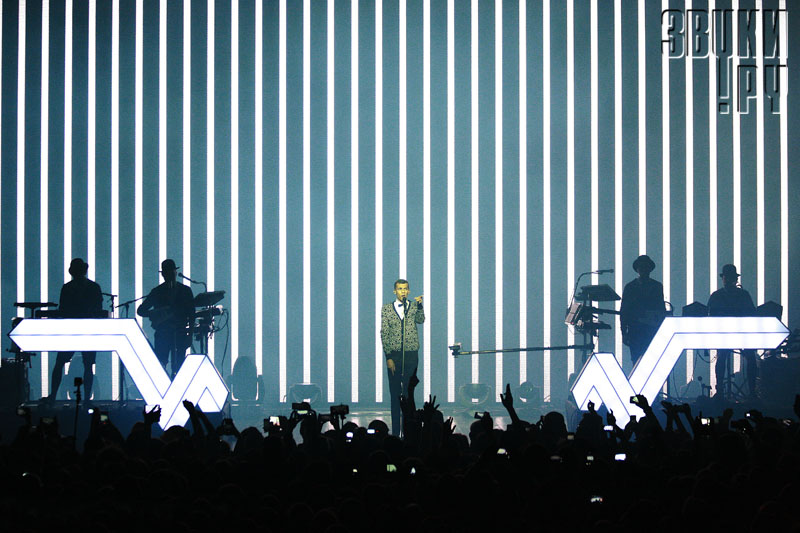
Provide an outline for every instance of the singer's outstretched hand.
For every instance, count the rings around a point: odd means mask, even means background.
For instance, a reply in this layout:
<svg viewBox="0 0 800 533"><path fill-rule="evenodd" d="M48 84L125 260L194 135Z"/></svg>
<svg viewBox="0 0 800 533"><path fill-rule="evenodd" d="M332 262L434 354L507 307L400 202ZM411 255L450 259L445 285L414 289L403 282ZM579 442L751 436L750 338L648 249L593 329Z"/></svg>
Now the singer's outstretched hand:
<svg viewBox="0 0 800 533"><path fill-rule="evenodd" d="M424 303L423 302L424 295L420 295L420 296L415 297L416 302L420 304Z"/></svg>

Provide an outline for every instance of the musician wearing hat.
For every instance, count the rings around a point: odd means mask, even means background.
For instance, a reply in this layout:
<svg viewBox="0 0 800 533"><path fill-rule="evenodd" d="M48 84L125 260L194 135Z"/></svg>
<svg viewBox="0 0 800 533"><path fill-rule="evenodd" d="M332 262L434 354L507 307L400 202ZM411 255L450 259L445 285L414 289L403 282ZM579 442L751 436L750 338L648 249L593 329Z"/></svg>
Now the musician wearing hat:
<svg viewBox="0 0 800 533"><path fill-rule="evenodd" d="M639 358L643 355L666 315L662 284L649 276L655 268L655 262L647 255L641 255L633 263L633 268L639 276L624 287L620 308L620 319L623 343L629 347L632 363L635 365Z"/></svg>
<svg viewBox="0 0 800 533"><path fill-rule="evenodd" d="M161 264L161 274L164 279L163 283L152 289L141 305L137 308L137 315L148 317L155 332L154 350L165 371L171 357L171 376L174 377L183 362L187 348L191 345L192 327L194 320L194 298L191 289L187 286L177 282L178 268L173 259L165 259Z"/></svg>
<svg viewBox="0 0 800 533"><path fill-rule="evenodd" d="M96 318L102 314L102 291L100 285L87 278L89 265L80 258L75 258L71 261L68 271L72 278L69 282L63 285L60 293L59 308L60 316L64 318ZM50 400L55 399L62 380L66 363L70 362L75 352L58 352L51 379L51 394L45 399ZM86 400L91 399L94 373L93 369L96 359L96 351L83 351L82 356L84 371L83 379L85 396Z"/></svg>
<svg viewBox="0 0 800 533"><path fill-rule="evenodd" d="M739 286L738 282L740 276L735 265L727 264L722 269L721 276L723 287L712 293L708 301L709 316L756 316L756 309L749 292ZM725 380L726 374L731 364L732 350L717 350L717 362L715 370L717 381L717 392L721 391ZM751 350L742 350L742 356L746 362L748 387L750 396L755 396L756 370L756 361L755 352Z"/></svg>

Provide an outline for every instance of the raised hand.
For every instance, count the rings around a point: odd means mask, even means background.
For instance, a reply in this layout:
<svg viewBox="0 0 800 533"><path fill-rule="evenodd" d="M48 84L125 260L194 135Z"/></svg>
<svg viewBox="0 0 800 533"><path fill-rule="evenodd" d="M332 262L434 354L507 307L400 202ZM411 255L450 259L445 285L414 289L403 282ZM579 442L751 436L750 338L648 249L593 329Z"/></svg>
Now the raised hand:
<svg viewBox="0 0 800 533"><path fill-rule="evenodd" d="M156 405L148 412L144 406L142 411L144 423L149 426L159 422L161 417L161 409L160 405Z"/></svg>
<svg viewBox="0 0 800 533"><path fill-rule="evenodd" d="M511 392L510 383L508 383L505 390L505 394L501 393L500 396L502 405L508 410L513 408L513 397Z"/></svg>

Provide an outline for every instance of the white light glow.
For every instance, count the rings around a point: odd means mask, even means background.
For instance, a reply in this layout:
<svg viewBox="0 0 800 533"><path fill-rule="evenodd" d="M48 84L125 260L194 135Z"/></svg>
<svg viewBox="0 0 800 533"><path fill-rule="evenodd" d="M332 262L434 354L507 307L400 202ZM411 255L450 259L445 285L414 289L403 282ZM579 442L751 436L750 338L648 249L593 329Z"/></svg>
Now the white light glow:
<svg viewBox="0 0 800 533"><path fill-rule="evenodd" d="M543 59L543 196L542 200L543 244L542 258L543 266L542 294L543 324L543 345L549 346L551 341L550 329L551 281L550 256L551 252L550 199L551 146L550 139L550 108L551 100L550 77L550 0L544 0L543 7L542 53ZM543 354L543 399L549 402L551 393L550 372L550 352L546 350Z"/></svg>
<svg viewBox="0 0 800 533"><path fill-rule="evenodd" d="M167 36L167 0L160 0L159 23L159 205L159 215L158 219L159 235L159 253L158 262L162 261L167 258L167 121L167 49L168 45Z"/></svg>
<svg viewBox="0 0 800 533"><path fill-rule="evenodd" d="M143 256L144 248L143 221L144 217L143 202L143 60L143 0L137 0L136 4L135 53L135 120L134 175L134 244L135 248L134 259L134 288L136 298L144 293L143 279ZM143 319L136 314L138 323L142 325Z"/></svg>
<svg viewBox="0 0 800 533"><path fill-rule="evenodd" d="M326 177L327 181L326 195L327 205L327 223L326 227L327 235L327 244L326 248L327 256L327 317L335 317L335 240L334 236L335 226L335 168L334 164L335 148L334 138L335 72L334 55L335 49L334 0L328 0L327 10L327 153ZM334 370L335 366L335 329L329 320L327 328L327 402L334 402L335 384ZM286 391L282 391L282 402Z"/></svg>
<svg viewBox="0 0 800 533"><path fill-rule="evenodd" d="M375 137L375 310L381 310L383 303L382 299L383 291L383 157L383 21L382 0L377 0L375 4ZM384 358L380 334L381 322L381 317L379 311L376 315L375 356L375 400L380 404L383 400L383 372Z"/></svg>
<svg viewBox="0 0 800 533"><path fill-rule="evenodd" d="M95 259L96 255L96 103L96 0L89 0L88 5L89 9L88 20L88 76L87 99L87 188L87 261L89 265L96 265Z"/></svg>
<svg viewBox="0 0 800 533"><path fill-rule="evenodd" d="M694 113L693 98L694 94L693 71L694 53L690 50L694 45L689 43L687 38L687 45L685 64L685 197L685 285L685 302L690 305L694 300L694 183ZM686 351L687 383L690 379L693 370L694 356L693 351ZM686 13L691 14L692 0L686 0ZM685 31L689 31L688 24L694 24L687 18Z"/></svg>
<svg viewBox="0 0 800 533"><path fill-rule="evenodd" d="M590 187L591 217L591 271L599 270L599 179L598 118L599 114L598 85L598 25L597 0L591 0L590 13L590 30L591 34L590 41L590 82L591 104L590 124L591 144L591 183ZM598 274L592 274L592 284L598 284Z"/></svg>
<svg viewBox="0 0 800 533"><path fill-rule="evenodd" d="M406 278L407 258L407 103L407 9L406 0L399 0L399 19L398 23L399 33L399 147L399 278Z"/></svg>
<svg viewBox="0 0 800 533"><path fill-rule="evenodd" d="M65 91L64 102L64 207L63 229L64 233L64 256L63 260L64 270L64 282L68 281L70 277L67 270L72 257L72 68L73 0L67 0L65 7L65 75L64 85Z"/></svg>
<svg viewBox="0 0 800 533"><path fill-rule="evenodd" d="M731 94L736 101L733 105L732 115L733 123L732 131L733 145L732 155L733 171L733 183L732 187L733 199L733 262L738 268L742 268L741 259L741 167L740 138L741 132L738 93L739 95L739 58L738 54L739 46L739 0L733 0L731 7L733 11L732 50L732 85Z"/></svg>
<svg viewBox="0 0 800 533"><path fill-rule="evenodd" d="M614 108L615 112L614 123L614 233L614 247L615 291L620 295L623 290L623 280L622 276L623 264L623 229L623 200L622 125L622 29L621 0L615 0L614 7ZM615 351L618 363L622 364L622 358L623 354L620 317L616 315L615 320Z"/></svg>
<svg viewBox="0 0 800 533"><path fill-rule="evenodd" d="M503 347L503 199L503 68L502 0L495 0L495 101L494 105L495 119L495 346ZM504 391L503 370L503 354L499 353L495 356L495 400L500 402L500 394Z"/></svg>
<svg viewBox="0 0 800 533"><path fill-rule="evenodd" d="M670 209L671 201L670 164L670 91L669 58L668 54L661 54L662 121L662 150L661 154L662 162L662 281L665 301L671 301L671 254ZM662 10L669 10L669 0L662 0Z"/></svg>
<svg viewBox="0 0 800 533"><path fill-rule="evenodd" d="M359 210L359 117L358 46L358 1L351 1L351 8L351 103L351 175L350 236L351 258L350 262L351 286L351 391L351 402L358 402L358 390L359 380L358 376L359 336L359 302L358 298L359 280L359 228L358 224Z"/></svg>
<svg viewBox="0 0 800 533"><path fill-rule="evenodd" d="M448 0L447 13L447 203L447 274L447 335L448 345L455 343L455 67L455 32L454 28L455 14L455 0ZM455 402L455 361L453 357L447 357L447 402Z"/></svg>
<svg viewBox="0 0 800 533"><path fill-rule="evenodd" d="M479 152L479 77L478 0L471 0L471 92L471 167L470 171L471 181L471 302L471 338L473 349L478 349L479 343L479 324L480 294L479 287L480 281L479 270ZM477 383L479 378L479 357L474 355L471 358L471 377L472 383Z"/></svg>
<svg viewBox="0 0 800 533"><path fill-rule="evenodd" d="M183 82L182 145L183 203L182 207L183 221L182 225L183 233L183 257L181 267L182 273L188 277L192 277L191 262L191 128L191 0L184 0L183 5Z"/></svg>
<svg viewBox="0 0 800 533"><path fill-rule="evenodd" d="M590 399L598 407L601 402L613 410L619 424L623 428L632 414L639 414L638 410L627 401L633 394L643 394L651 404L655 399L683 351L689 349L772 349L779 345L789 334L788 330L778 319L759 317L667 317L664 321L645 352L634 367L628 379L612 354L598 353L592 355L571 389L580 408L585 410Z"/></svg>
<svg viewBox="0 0 800 533"><path fill-rule="evenodd" d="M17 247L17 276L16 297L18 302L25 302L25 215L27 211L25 195L25 118L26 114L25 87L26 37L26 0L20 0L18 16L18 38L17 91L17 200ZM17 316L24 317L24 308L17 308Z"/></svg>
<svg viewBox="0 0 800 533"><path fill-rule="evenodd" d="M528 325L527 316L527 226L528 222L527 207L527 57L526 0L519 0L518 20L519 24L519 130L519 275L519 300L520 304L519 337L519 344L521 348L527 346L527 329ZM527 381L527 356L526 352L521 352L519 358L519 383Z"/></svg>
<svg viewBox="0 0 800 533"><path fill-rule="evenodd" d="M567 276L567 285L564 293L567 299L567 306L569 306L570 295L575 281L575 188L574 184L575 176L575 118L574 114L575 84L574 62L575 58L574 25L574 0L567 0L567 22L566 26L567 36L566 42L567 46L566 64L567 70L566 84L567 88L567 178L566 182L567 194L567 262L566 266ZM575 364L575 350L567 350L567 372L570 376L574 372ZM572 328L568 328L567 335L567 344L573 344L575 336Z"/></svg>
<svg viewBox="0 0 800 533"><path fill-rule="evenodd" d="M765 296L765 205L764 131L764 88L762 84L757 91L756 135L756 246L757 270L756 293L756 305L764 304ZM763 24L763 0L756 0L755 4L756 10L756 64L757 72L764 73Z"/></svg>
<svg viewBox="0 0 800 533"><path fill-rule="evenodd" d="M279 311L279 393L280 401L285 401L287 386L287 321L286 317L287 307L287 212L286 208L287 190L287 167L286 163L287 143L286 88L287 78L286 61L287 45L286 0L280 0L279 10L279 197L278 201L279 209Z"/></svg>
<svg viewBox="0 0 800 533"><path fill-rule="evenodd" d="M184 425L189 417L181 402L187 399L208 413L222 410L228 395L228 389L211 361L205 355L189 354L172 382L159 362L142 330L134 319L25 319L11 333L12 338L25 351L54 351L58 349L68 351L113 351L117 353L146 403L161 406L162 416L159 425L164 429L174 425Z"/></svg>
<svg viewBox="0 0 800 533"><path fill-rule="evenodd" d="M40 301L45 302L49 301L49 216L49 82L49 0L42 0L42 24L41 61L41 106L40 129L40 271ZM49 393L49 356L48 352L43 352L40 359L41 375L41 387L42 397L46 397Z"/></svg>
<svg viewBox="0 0 800 533"><path fill-rule="evenodd" d="M119 0L112 0L112 58L111 81L111 294L119 295L120 281L119 277L120 257L119 234L120 230L119 213L119 138L120 131L119 112ZM120 362L117 354L112 354L111 363L112 399L116 400L120 399ZM138 256L141 252L141 248L135 248L134 256ZM113 317L114 309L111 309Z"/></svg>
<svg viewBox="0 0 800 533"><path fill-rule="evenodd" d="M784 69L780 82L781 113L780 118L780 186L781 195L780 204L780 222L781 252L780 256L781 302L783 309L783 323L789 324L789 222L788 141L788 127L787 123L788 107L788 76ZM780 16L780 64L787 64L788 46L789 40L787 16ZM785 0L780 0L780 10L786 10Z"/></svg>
<svg viewBox="0 0 800 533"><path fill-rule="evenodd" d="M645 20L645 0L638 0L638 9L637 18L638 28L637 32L638 50L638 65L637 69L638 79L638 157L638 183L639 187L638 206L639 254L646 254L647 244L647 167L646 118L647 114L646 103L646 43Z"/></svg>
<svg viewBox="0 0 800 533"><path fill-rule="evenodd" d="M311 172L310 168L311 158L311 70L310 66L311 50L310 38L311 24L311 0L304 0L303 5L303 178L303 307L303 383L311 383L311 234ZM262 298L259 293L257 300ZM261 94L258 89L256 94Z"/></svg>
<svg viewBox="0 0 800 533"><path fill-rule="evenodd" d="M263 372L263 208L263 6L262 2L255 2L255 9L255 113L254 122L255 130L254 134L255 142L255 189L255 226L254 230L255 274L254 292L255 312L255 362L257 375L261 376Z"/></svg>
<svg viewBox="0 0 800 533"><path fill-rule="evenodd" d="M207 94L206 103L206 228L206 271L208 290L213 292L215 284L215 174L214 156L215 148L214 136L215 130L215 85L215 0L208 0L207 9L207 73L206 90ZM214 342L209 342L208 349L208 355L214 362Z"/></svg>
<svg viewBox="0 0 800 533"><path fill-rule="evenodd" d="M425 302L427 309L431 312L431 259L431 145L430 71L431 53L430 26L430 0L424 0L423 9L423 264L423 294L429 299ZM430 344L431 338L431 321L427 319L423 325L423 398L427 398L431 392Z"/></svg>
<svg viewBox="0 0 800 533"><path fill-rule="evenodd" d="M239 0L231 0L231 131L231 137L230 216L231 237L230 250L231 279L230 292L230 320L231 372L239 354L239 326L238 322L239 312ZM285 320L285 307L281 307L281 320Z"/></svg>

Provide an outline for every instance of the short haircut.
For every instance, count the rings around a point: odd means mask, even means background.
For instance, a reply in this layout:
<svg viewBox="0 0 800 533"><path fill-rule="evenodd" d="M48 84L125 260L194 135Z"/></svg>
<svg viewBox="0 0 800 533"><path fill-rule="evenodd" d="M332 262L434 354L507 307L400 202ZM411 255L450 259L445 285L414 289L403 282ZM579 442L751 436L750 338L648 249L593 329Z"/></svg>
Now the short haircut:
<svg viewBox="0 0 800 533"><path fill-rule="evenodd" d="M394 282L394 286L393 289L396 290L398 284L409 284L407 280L403 279L398 279Z"/></svg>

